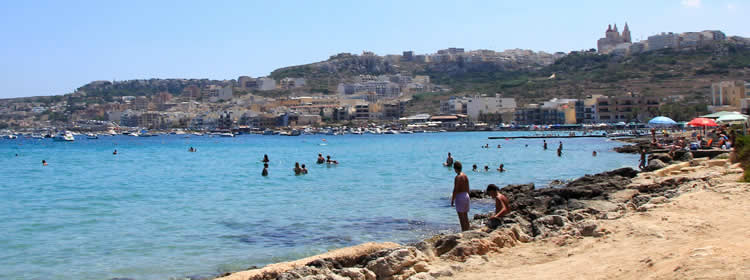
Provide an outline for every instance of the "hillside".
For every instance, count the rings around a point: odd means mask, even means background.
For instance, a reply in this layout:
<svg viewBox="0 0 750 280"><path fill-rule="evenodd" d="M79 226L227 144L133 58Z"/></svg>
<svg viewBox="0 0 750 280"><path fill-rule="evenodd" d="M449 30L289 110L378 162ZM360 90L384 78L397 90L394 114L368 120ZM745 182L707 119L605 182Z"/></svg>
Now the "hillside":
<svg viewBox="0 0 750 280"><path fill-rule="evenodd" d="M436 112L439 105L439 100L453 94L486 93L498 92L506 96L517 98L520 103L535 102L552 98L584 98L588 95L595 94L617 95L627 92L637 92L647 95L672 98L670 104L662 106L662 113L680 119L685 119L704 112L711 83L730 79L750 80L750 45L741 42L731 41L722 45L691 50L661 50L625 57L598 54L592 51L584 52L574 52L541 69L528 71L472 71L456 75L428 72L434 82L453 88L454 92L442 95L430 94L419 95L408 111L412 113L417 112Z"/></svg>
<svg viewBox="0 0 750 280"><path fill-rule="evenodd" d="M516 98L520 105L555 98L583 98L592 94L618 95L631 91L667 99L660 113L677 119L688 119L706 111L707 98L711 83L724 80L750 80L750 39L731 36L726 42L698 49L682 50L667 49L628 56L600 55L593 50L578 52L550 54L525 50L510 50L502 52L480 50L463 53L464 57L490 54L478 60L459 59L427 62L414 59L406 61L400 56L379 56L369 53L358 55L344 53L332 56L326 61L277 69L269 75L277 80L287 77L305 77L308 85L293 91L302 95L308 92L333 94L339 82L353 82L358 75L401 74L430 76L431 82L448 91L421 93L414 95L406 110L406 114L427 113L438 114L440 101L454 95L501 93L505 96ZM185 87L192 85L200 87L208 85L236 85L236 80L180 79L146 79L113 82L107 81L95 81L78 88L78 94L0 100L0 104L29 101L49 104L65 99L70 103L105 103L126 95L141 96L166 91L178 96ZM258 95L275 97L289 95L291 90L254 91Z"/></svg>
<svg viewBox="0 0 750 280"><path fill-rule="evenodd" d="M299 77L306 78L309 90L315 92L332 93L340 82L349 82L359 75L372 75L397 74L443 76L469 75L473 73L488 73L514 71L523 71L539 69L552 63L564 54L550 54L525 50L509 50L502 52L487 51L493 55L492 61L480 61L468 62L460 59L456 60L437 62L421 62L414 60L405 61L399 56L379 56L371 54L355 55L343 53L332 56L326 61L303 65L286 67L275 70L269 76L277 80L287 77Z"/></svg>

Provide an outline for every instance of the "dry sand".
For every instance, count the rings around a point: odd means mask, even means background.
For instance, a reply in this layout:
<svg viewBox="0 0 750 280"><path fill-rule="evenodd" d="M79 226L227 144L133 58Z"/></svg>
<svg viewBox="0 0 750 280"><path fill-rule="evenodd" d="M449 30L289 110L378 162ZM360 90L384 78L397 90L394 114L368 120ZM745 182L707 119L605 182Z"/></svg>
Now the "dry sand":
<svg viewBox="0 0 750 280"><path fill-rule="evenodd" d="M595 238L589 237L578 239L561 246L550 240L526 243L491 254L485 258L475 257L464 263L455 274L441 279L750 279L750 207L750 184L736 183L740 174L722 175L708 187L702 187L669 200L645 212L630 212L620 219L600 221L600 227L610 232L603 237ZM456 263L442 263L456 268Z"/></svg>

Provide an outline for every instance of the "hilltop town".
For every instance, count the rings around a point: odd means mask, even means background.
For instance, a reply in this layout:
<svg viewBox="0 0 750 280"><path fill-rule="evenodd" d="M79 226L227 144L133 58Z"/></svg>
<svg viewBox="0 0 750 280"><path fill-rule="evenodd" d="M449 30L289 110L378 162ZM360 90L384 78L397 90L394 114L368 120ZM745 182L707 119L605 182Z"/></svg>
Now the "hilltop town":
<svg viewBox="0 0 750 280"><path fill-rule="evenodd" d="M52 127L83 131L108 130L114 127L155 129L228 130L263 130L268 128L337 125L364 125L370 123L425 124L442 129L489 129L500 126L551 125L633 122L643 122L656 115L666 115L679 119L714 110L750 111L750 39L739 37L729 37L720 31L709 31L655 34L640 42L633 42L627 22L621 34L615 26L610 25L597 43L597 48L566 53L548 53L517 49L502 51L448 48L429 54L417 54L412 51L382 56L366 51L359 54L339 53L322 62L278 69L266 77L241 76L236 79L220 80L196 79L159 79L91 82L68 94L0 100L0 129L29 130Z"/></svg>

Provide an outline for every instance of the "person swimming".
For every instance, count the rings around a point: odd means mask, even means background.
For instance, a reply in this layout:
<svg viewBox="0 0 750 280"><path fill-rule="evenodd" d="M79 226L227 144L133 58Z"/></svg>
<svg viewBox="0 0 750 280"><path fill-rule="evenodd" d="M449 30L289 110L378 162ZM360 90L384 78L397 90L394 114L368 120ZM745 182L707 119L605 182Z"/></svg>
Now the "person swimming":
<svg viewBox="0 0 750 280"><path fill-rule="evenodd" d="M270 162L269 158L268 158L267 154L264 154L264 158L263 158L262 162L266 163Z"/></svg>
<svg viewBox="0 0 750 280"><path fill-rule="evenodd" d="M457 174L454 179L454 187L451 198L451 206L455 206L461 227L462 232L470 229L470 226L468 217L468 213L470 209L469 184L469 179L462 171L462 164L457 160L453 165L454 170Z"/></svg>
<svg viewBox="0 0 750 280"><path fill-rule="evenodd" d="M477 172L478 170L478 168L476 164L475 163L472 167L472 171Z"/></svg>
<svg viewBox="0 0 750 280"><path fill-rule="evenodd" d="M562 149L561 147L557 149L557 156L560 157L561 157L562 153Z"/></svg>
<svg viewBox="0 0 750 280"><path fill-rule="evenodd" d="M547 150L547 144L546 140L543 140L543 149L546 150Z"/></svg>
<svg viewBox="0 0 750 280"><path fill-rule="evenodd" d="M454 163L454 161L450 152L449 151L446 161L443 165L447 167L452 167Z"/></svg>
<svg viewBox="0 0 750 280"><path fill-rule="evenodd" d="M498 149L502 147L501 146L499 143L497 146Z"/></svg>
<svg viewBox="0 0 750 280"><path fill-rule="evenodd" d="M338 164L338 161L334 160L331 159L330 155L327 155L327 158L326 163L329 164Z"/></svg>
<svg viewBox="0 0 750 280"><path fill-rule="evenodd" d="M117 155L117 153L118 153L116 149L113 151L113 155Z"/></svg>
<svg viewBox="0 0 750 280"><path fill-rule="evenodd" d="M322 154L319 153L318 156L316 163L318 164L322 164L326 162L326 160L327 159L323 158Z"/></svg>
<svg viewBox="0 0 750 280"><path fill-rule="evenodd" d="M484 168L485 172L488 172L489 170L488 164L487 166L486 164Z"/></svg>
<svg viewBox="0 0 750 280"><path fill-rule="evenodd" d="M266 163L264 163L264 170L263 168L262 173L261 175L264 176L268 176L268 164Z"/></svg>
<svg viewBox="0 0 750 280"><path fill-rule="evenodd" d="M300 166L298 162L295 162L295 164L294 171L295 175L300 175L302 172L302 168L301 170Z"/></svg>
<svg viewBox="0 0 750 280"><path fill-rule="evenodd" d="M301 167L302 174L308 174L308 170L305 165L306 164L302 164Z"/></svg>
<svg viewBox="0 0 750 280"><path fill-rule="evenodd" d="M48 165L46 161L47 160L42 160L42 164L43 166L47 166Z"/></svg>
<svg viewBox="0 0 750 280"><path fill-rule="evenodd" d="M497 170L500 172L505 172L504 165L505 164L500 164L499 168Z"/></svg>
<svg viewBox="0 0 750 280"><path fill-rule="evenodd" d="M595 151L593 151L592 154L593 157L596 157L597 156L597 152Z"/></svg>

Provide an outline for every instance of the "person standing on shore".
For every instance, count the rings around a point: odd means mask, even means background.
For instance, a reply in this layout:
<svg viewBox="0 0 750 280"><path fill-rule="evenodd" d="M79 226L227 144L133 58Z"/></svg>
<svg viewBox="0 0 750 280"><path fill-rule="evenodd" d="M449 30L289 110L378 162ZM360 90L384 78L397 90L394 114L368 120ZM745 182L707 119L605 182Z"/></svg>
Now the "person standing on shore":
<svg viewBox="0 0 750 280"><path fill-rule="evenodd" d="M640 151L640 159L638 168L642 170L646 168L646 149L642 147Z"/></svg>
<svg viewBox="0 0 750 280"><path fill-rule="evenodd" d="M510 211L510 204L508 198L501 193L499 188L494 184L489 184L485 192L491 197L492 197L495 203L495 214L489 218L488 225L491 228L496 228L502 224L502 217L507 215Z"/></svg>
<svg viewBox="0 0 750 280"><path fill-rule="evenodd" d="M451 206L455 206L461 227L462 231L466 231L470 229L470 226L468 218L468 214L470 206L469 187L469 181L467 175L462 172L462 164L457 160L453 165L454 170L457 174L454 179L454 187L451 199Z"/></svg>

